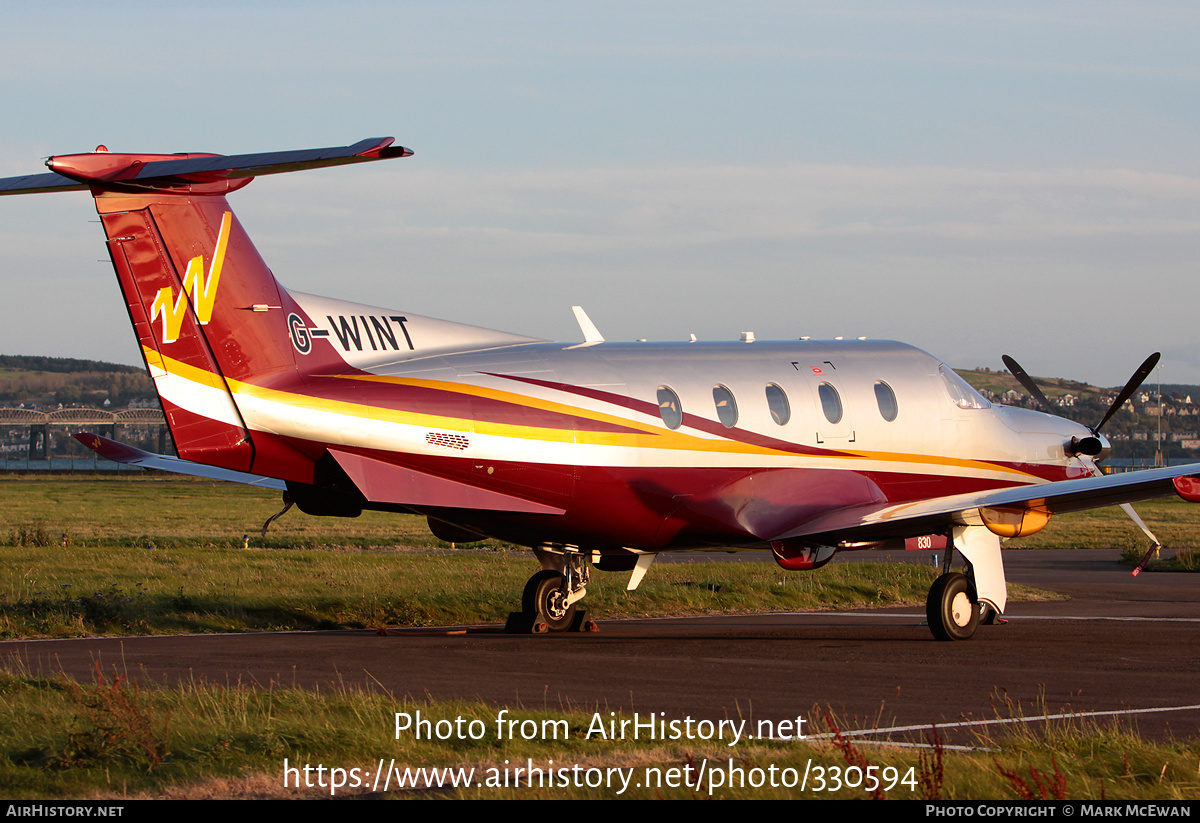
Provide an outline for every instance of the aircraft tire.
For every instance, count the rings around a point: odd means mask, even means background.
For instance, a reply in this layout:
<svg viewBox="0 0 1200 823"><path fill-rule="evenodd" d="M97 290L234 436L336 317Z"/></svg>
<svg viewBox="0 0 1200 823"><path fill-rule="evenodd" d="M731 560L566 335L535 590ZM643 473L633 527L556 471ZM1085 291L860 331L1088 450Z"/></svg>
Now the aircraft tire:
<svg viewBox="0 0 1200 823"><path fill-rule="evenodd" d="M942 641L967 640L973 636L980 620L980 609L970 582L962 573L950 572L936 579L929 592L926 607L928 625L935 638Z"/></svg>
<svg viewBox="0 0 1200 823"><path fill-rule="evenodd" d="M563 606L565 579L562 575L551 570L542 570L530 578L525 587L522 599L523 611L536 615L534 631L538 631L537 624L542 623L548 631L559 632L571 629L576 616L576 605Z"/></svg>

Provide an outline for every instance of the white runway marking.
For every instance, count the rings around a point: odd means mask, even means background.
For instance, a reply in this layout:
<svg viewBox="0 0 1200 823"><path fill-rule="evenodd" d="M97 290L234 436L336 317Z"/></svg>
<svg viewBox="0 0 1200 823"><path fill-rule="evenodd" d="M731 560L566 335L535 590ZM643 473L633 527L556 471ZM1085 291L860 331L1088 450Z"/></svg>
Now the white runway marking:
<svg viewBox="0 0 1200 823"><path fill-rule="evenodd" d="M646 617L604 620L605 623L654 621L773 617L828 617L889 618L903 620L925 619L924 613L877 613L853 611L849 612L821 611L787 612L739 614L691 615L658 617ZM1200 623L1200 618L1172 617L1102 616L1030 615L1003 615L1005 620L1017 622L1029 620L1066 621L1096 621L1173 623Z"/></svg>
<svg viewBox="0 0 1200 823"><path fill-rule="evenodd" d="M1117 717L1169 712L1200 711L1200 704L1181 706L1085 712L1072 712L1013 718L1003 718L936 724L938 728L949 729L1018 724L1056 720L1067 720L1103 717ZM842 738L855 738L906 732L925 731L933 728L934 724L915 725L844 731L840 732ZM895 743L888 741L859 741L865 743L877 743L885 745L895 745L908 748L933 748L930 744L910 743ZM838 735L834 733L823 733L805 736L806 740L834 740ZM978 750L980 747L942 745L943 749L963 750Z"/></svg>

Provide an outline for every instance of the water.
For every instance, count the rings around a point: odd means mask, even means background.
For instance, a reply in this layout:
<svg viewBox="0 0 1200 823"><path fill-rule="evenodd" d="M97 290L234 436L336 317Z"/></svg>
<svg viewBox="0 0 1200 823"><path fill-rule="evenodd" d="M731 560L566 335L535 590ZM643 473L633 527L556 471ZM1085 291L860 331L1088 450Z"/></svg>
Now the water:
<svg viewBox="0 0 1200 823"><path fill-rule="evenodd" d="M140 467L117 463L94 455L90 457L55 457L49 460L30 460L26 458L0 458L0 471L61 471L65 472L76 471L143 471Z"/></svg>

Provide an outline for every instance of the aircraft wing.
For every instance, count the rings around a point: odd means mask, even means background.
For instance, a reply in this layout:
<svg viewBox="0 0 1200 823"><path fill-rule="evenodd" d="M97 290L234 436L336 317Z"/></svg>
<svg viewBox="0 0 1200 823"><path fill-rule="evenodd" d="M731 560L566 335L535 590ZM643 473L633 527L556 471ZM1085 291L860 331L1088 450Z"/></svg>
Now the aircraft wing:
<svg viewBox="0 0 1200 823"><path fill-rule="evenodd" d="M845 508L816 517L775 539L810 538L817 542L862 541L936 533L954 525L978 525L984 523L980 509L1037 509L1053 514L1084 510L1169 496L1182 491L1190 495L1200 494L1200 462L1186 465L1099 476L964 494L898 504L871 505Z"/></svg>
<svg viewBox="0 0 1200 823"><path fill-rule="evenodd" d="M82 432L73 435L78 441L104 458L123 464L134 465L142 468L239 483L273 490L286 491L286 484L281 480L192 462L173 457L151 453L92 433Z"/></svg>

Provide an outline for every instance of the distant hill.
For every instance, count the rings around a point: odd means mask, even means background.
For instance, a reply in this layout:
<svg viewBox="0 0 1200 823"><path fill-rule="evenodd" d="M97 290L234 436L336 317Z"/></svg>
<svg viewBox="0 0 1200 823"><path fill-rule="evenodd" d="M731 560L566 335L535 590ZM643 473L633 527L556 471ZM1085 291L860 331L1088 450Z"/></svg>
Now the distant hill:
<svg viewBox="0 0 1200 823"><path fill-rule="evenodd" d="M1173 395L1177 396L1181 398L1192 397L1194 401L1200 402L1200 386L1188 384L1163 384L1161 388L1164 396L1169 398ZM1151 386L1157 391L1157 385ZM1149 385L1149 380L1148 383L1143 385Z"/></svg>
<svg viewBox="0 0 1200 823"><path fill-rule="evenodd" d="M1134 409L1123 408L1105 425L1104 434L1112 441L1114 458L1142 459L1153 457L1161 431L1164 453L1167 458L1200 457L1200 386L1181 384L1163 384L1163 416L1159 417L1158 385L1148 379L1133 396ZM1098 387L1070 379L1034 377L1035 382L1050 401L1057 406L1060 416L1088 425L1095 425L1107 411L1111 400L1123 387ZM977 369L955 369L957 373L990 400L1043 411L1011 374L1003 370ZM1003 395L1011 390L1021 395L1015 399L1005 399Z"/></svg>
<svg viewBox="0 0 1200 823"><path fill-rule="evenodd" d="M1072 394L1086 402L1100 402L1100 398L1116 395L1123 386L1109 387L1098 387L1082 382L1061 378L1034 377L1035 382L1052 403L1064 395ZM1004 370L974 369L954 369L977 390L994 392L998 397L1011 389L1024 394L1028 393L1011 374ZM1191 396L1195 402L1200 402L1200 386L1187 384L1162 384L1163 397L1169 399L1173 396L1180 398ZM1139 393L1145 392L1155 396L1159 388L1151 376L1139 389Z"/></svg>
<svg viewBox="0 0 1200 823"><path fill-rule="evenodd" d="M0 355L0 406L22 405L44 407L79 405L103 407L106 401L113 407L125 407L131 401L158 402L152 382L144 368L84 359L18 355Z"/></svg>
<svg viewBox="0 0 1200 823"><path fill-rule="evenodd" d="M992 392L999 397L1011 389L1024 394L1028 394L1016 379L1006 370L977 369L973 370L957 369L954 370L980 392ZM1034 377L1035 382L1051 402L1064 395L1071 394L1088 397L1094 399L1106 394L1114 394L1118 391L1092 386L1086 383L1059 378Z"/></svg>
<svg viewBox="0 0 1200 823"><path fill-rule="evenodd" d="M83 359L20 355L0 355L0 369L10 370L58 373L95 372L134 373L139 374L144 373L145 368Z"/></svg>

